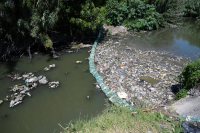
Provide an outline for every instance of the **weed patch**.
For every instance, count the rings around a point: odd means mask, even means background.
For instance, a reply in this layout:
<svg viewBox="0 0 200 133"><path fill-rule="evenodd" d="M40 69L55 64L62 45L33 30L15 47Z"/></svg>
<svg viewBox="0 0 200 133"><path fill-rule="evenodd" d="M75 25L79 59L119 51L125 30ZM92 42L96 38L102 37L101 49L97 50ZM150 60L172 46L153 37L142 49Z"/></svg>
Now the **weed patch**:
<svg viewBox="0 0 200 133"><path fill-rule="evenodd" d="M154 111L152 110L148 111L144 111L144 106L142 107L134 113L128 109L127 108L117 107L111 104L109 104L107 108L104 110L102 114L97 116L98 117L93 117L89 120L84 120L80 119L75 121L71 121L65 128L62 127L64 133L73 132L77 132L81 133L86 132L106 132L104 133L113 132L132 132L137 133L146 132L150 131L154 133L158 132L165 133L173 132L179 133L182 131L181 124L182 121L177 117L171 117L168 115L164 114L160 111Z"/></svg>
<svg viewBox="0 0 200 133"><path fill-rule="evenodd" d="M179 79L181 85L180 88L181 89L176 95L175 99L177 100L181 98L185 97L188 91L189 90L194 87L194 88L198 88L198 87L200 84L200 58L197 59L191 62L189 62L185 65L184 69L180 75L175 78Z"/></svg>

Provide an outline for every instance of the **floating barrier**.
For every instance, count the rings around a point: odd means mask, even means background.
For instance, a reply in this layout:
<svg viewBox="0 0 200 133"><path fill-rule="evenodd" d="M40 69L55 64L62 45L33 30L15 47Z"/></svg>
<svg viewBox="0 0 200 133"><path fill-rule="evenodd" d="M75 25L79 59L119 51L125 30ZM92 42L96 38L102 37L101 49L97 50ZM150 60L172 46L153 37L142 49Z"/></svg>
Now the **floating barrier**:
<svg viewBox="0 0 200 133"><path fill-rule="evenodd" d="M96 79L96 80L100 86L102 91L104 92L111 102L115 104L116 106L120 106L129 108L131 110L135 109L131 106L124 100L120 98L110 90L109 86L108 86L104 83L103 79L96 69L95 67L94 60L96 47L99 39L101 37L102 27L101 28L99 34L93 45L93 47L92 47L89 59L89 68L90 72Z"/></svg>
<svg viewBox="0 0 200 133"><path fill-rule="evenodd" d="M185 120L192 121L199 121L200 123L200 117L195 116L183 115L179 115L182 117L187 119Z"/></svg>

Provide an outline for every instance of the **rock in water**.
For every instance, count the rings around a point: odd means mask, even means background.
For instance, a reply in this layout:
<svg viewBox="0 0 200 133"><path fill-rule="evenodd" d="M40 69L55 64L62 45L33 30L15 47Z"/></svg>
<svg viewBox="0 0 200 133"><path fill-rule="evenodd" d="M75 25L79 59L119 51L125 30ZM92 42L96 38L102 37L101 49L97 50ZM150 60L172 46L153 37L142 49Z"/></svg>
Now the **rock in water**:
<svg viewBox="0 0 200 133"><path fill-rule="evenodd" d="M53 54L53 58L56 59L60 59L58 58L60 57L55 54Z"/></svg>
<svg viewBox="0 0 200 133"><path fill-rule="evenodd" d="M43 78L39 80L39 83L42 84L47 84L48 82L48 81L45 76Z"/></svg>
<svg viewBox="0 0 200 133"><path fill-rule="evenodd" d="M10 107L13 107L21 103L22 103L22 98L23 100L24 95L20 94L18 95L13 97L13 100L11 100L10 105Z"/></svg>
<svg viewBox="0 0 200 133"><path fill-rule="evenodd" d="M0 100L0 106L3 102L3 100Z"/></svg>
<svg viewBox="0 0 200 133"><path fill-rule="evenodd" d="M51 69L49 67L45 67L44 70L45 71L49 71Z"/></svg>
<svg viewBox="0 0 200 133"><path fill-rule="evenodd" d="M55 67L55 64L51 64L53 65L49 65L49 68Z"/></svg>
<svg viewBox="0 0 200 133"><path fill-rule="evenodd" d="M82 61L76 61L77 65L78 64L82 63Z"/></svg>
<svg viewBox="0 0 200 133"><path fill-rule="evenodd" d="M59 81L52 81L54 82L49 82L48 84L50 89L51 88L57 88L59 85Z"/></svg>

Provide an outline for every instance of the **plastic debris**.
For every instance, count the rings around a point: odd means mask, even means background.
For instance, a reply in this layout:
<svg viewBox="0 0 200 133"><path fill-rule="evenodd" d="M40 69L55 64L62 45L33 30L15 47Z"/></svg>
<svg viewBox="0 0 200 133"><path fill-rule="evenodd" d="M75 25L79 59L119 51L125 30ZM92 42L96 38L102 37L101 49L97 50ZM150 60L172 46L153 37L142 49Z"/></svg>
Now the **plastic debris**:
<svg viewBox="0 0 200 133"><path fill-rule="evenodd" d="M127 98L127 94L124 92L117 92L118 97L122 99L126 99Z"/></svg>
<svg viewBox="0 0 200 133"><path fill-rule="evenodd" d="M82 61L76 61L77 65L78 64L82 63Z"/></svg>
<svg viewBox="0 0 200 133"><path fill-rule="evenodd" d="M185 58L172 55L166 52L148 51L143 51L139 49L136 49L130 46L125 46L123 41L124 41L123 35L121 36L109 36L109 39L100 43L102 44L97 46L94 44L91 50L90 58L89 59L90 71L97 80L103 90L104 85L109 84L109 91L106 89L106 93L112 91L115 95L118 92L122 91L126 93L128 98L126 100L130 105L134 98L138 98L141 102L157 104L163 103L167 99L171 100L175 96L171 87L173 85L177 85L179 82L172 79L180 74L183 69L183 63L186 59ZM102 84L104 80L105 84Z"/></svg>

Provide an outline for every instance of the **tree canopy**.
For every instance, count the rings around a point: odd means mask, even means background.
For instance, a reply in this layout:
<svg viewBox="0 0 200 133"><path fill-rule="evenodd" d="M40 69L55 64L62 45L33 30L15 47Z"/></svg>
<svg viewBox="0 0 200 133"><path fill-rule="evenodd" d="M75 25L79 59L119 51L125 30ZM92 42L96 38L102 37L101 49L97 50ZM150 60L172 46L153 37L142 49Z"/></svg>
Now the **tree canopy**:
<svg viewBox="0 0 200 133"><path fill-rule="evenodd" d="M13 53L18 53L25 49L29 48L34 45L43 46L47 49L53 49L53 45L54 43L53 39L54 33L66 34L70 42L82 39L89 34L94 33L104 24L113 25L126 25L130 31L151 30L157 29L161 26L165 26L166 22L165 15L160 15L170 11L178 8L178 4L176 3L180 0L97 0L42 0L0 0L0 7L0 60L5 60ZM199 18L199 4L198 0L191 0L187 1L183 0L185 14L194 17Z"/></svg>

